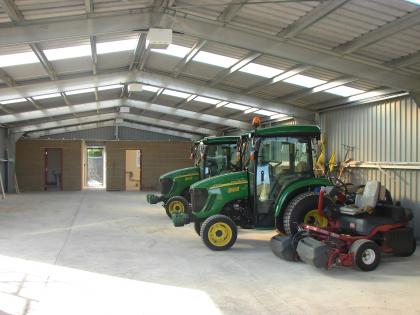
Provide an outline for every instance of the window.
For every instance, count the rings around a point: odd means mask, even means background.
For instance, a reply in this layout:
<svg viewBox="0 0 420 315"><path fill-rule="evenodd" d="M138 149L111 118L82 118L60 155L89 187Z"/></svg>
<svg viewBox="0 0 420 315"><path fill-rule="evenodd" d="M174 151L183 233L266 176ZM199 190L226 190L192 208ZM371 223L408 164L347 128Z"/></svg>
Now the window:
<svg viewBox="0 0 420 315"><path fill-rule="evenodd" d="M236 152L237 144L220 144L218 145L208 145L206 149L205 158L205 177L210 176L214 176L222 174L226 172L230 172L236 170L237 164Z"/></svg>

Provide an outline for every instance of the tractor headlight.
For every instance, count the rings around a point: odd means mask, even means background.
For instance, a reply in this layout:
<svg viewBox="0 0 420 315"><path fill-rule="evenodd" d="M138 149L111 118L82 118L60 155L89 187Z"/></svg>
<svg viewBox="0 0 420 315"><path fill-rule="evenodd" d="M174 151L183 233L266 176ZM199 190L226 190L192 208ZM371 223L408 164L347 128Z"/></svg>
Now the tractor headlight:
<svg viewBox="0 0 420 315"><path fill-rule="evenodd" d="M191 207L193 212L198 212L202 210L207 200L208 194L208 193L207 189L199 188L195 189L191 189L190 191L191 201Z"/></svg>

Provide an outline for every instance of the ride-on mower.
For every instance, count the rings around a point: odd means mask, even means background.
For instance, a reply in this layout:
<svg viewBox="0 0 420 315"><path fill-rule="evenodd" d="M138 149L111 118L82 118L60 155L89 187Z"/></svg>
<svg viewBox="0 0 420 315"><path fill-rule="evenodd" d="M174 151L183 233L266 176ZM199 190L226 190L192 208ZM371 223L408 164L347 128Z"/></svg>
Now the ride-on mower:
<svg viewBox="0 0 420 315"><path fill-rule="evenodd" d="M147 195L147 201L151 204L162 202L168 216L171 217L173 212L182 213L188 208L190 199L189 190L191 185L199 180L225 173L235 171L240 167L236 157L236 147L239 137L231 136L225 136L223 137L206 137L199 141L194 142L191 152L191 157L194 161L195 166L176 170L161 175L159 179L160 185L161 195L155 195L151 194Z"/></svg>
<svg viewBox="0 0 420 315"><path fill-rule="evenodd" d="M237 226L248 228L277 228L290 234L294 232L295 228L290 222L309 222L312 215L316 214L318 196L315 192L322 186L331 184L326 178L315 178L313 170L313 162L312 149L315 143L320 137L320 129L316 126L305 126L293 125L264 128L256 128L260 125L258 120L254 120L255 129L241 139L242 143L238 146L241 150L242 170L228 174L212 177L193 184L190 188L192 213L173 214L172 219L175 226L182 226L187 223L194 222L195 231L200 235L205 245L212 250L227 250L235 243L237 236Z"/></svg>
<svg viewBox="0 0 420 315"><path fill-rule="evenodd" d="M273 252L278 256L287 260L300 260L319 268L330 268L336 266L354 266L364 271L373 271L381 261L381 253L390 253L400 256L409 256L413 254L416 248L416 241L414 237L413 230L408 224L413 217L410 209L402 207L398 204L394 205L387 203L377 203L381 185L376 180L367 183L362 194L356 196L355 204L350 205L342 204L343 199L336 187L332 188L326 195L327 187L320 190L317 214L328 222L326 227L322 227L306 224L301 225L298 232L292 236L276 236L272 238L271 245Z"/></svg>

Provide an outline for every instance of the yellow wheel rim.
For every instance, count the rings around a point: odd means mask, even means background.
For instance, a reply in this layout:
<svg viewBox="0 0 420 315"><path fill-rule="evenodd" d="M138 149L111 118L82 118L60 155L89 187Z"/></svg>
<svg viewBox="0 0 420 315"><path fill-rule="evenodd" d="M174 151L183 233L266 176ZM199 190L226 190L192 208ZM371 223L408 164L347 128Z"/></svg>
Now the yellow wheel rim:
<svg viewBox="0 0 420 315"><path fill-rule="evenodd" d="M185 207L183 203L180 201L171 201L168 206L168 210L170 214L177 213L183 213L185 211Z"/></svg>
<svg viewBox="0 0 420 315"><path fill-rule="evenodd" d="M208 238L211 244L218 247L222 247L227 245L231 240L233 236L233 233L231 228L228 224L221 222L219 222L214 224L209 228L208 233Z"/></svg>
<svg viewBox="0 0 420 315"><path fill-rule="evenodd" d="M304 218L304 224L305 224L318 227L327 227L328 223L328 219L320 215L316 209L314 210L312 210L307 213Z"/></svg>

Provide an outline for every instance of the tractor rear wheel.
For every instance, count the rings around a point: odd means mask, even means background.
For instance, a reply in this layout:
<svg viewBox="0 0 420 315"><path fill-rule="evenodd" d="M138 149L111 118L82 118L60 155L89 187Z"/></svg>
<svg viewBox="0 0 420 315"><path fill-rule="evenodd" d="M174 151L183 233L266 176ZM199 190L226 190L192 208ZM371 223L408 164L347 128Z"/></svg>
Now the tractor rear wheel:
<svg viewBox="0 0 420 315"><path fill-rule="evenodd" d="M306 192L297 196L290 201L285 210L283 218L283 224L284 230L287 235L291 235L295 234L298 230L298 226L303 223L317 226L324 227L326 222L327 222L325 218L319 216L316 210L318 207L319 194L315 192Z"/></svg>
<svg viewBox="0 0 420 315"><path fill-rule="evenodd" d="M206 219L202 224L200 234L202 239L204 243L209 249L217 251L221 251L226 250L233 246L237 238L237 228L235 224L232 219L224 215L213 215Z"/></svg>
<svg viewBox="0 0 420 315"><path fill-rule="evenodd" d="M173 213L184 213L187 211L189 204L185 197L180 196L176 196L171 198L165 203L164 207L169 218L171 218Z"/></svg>
<svg viewBox="0 0 420 315"><path fill-rule="evenodd" d="M363 271L372 271L377 268L380 262L381 256L381 251L378 245L374 242L370 240L366 239L359 239L354 242L351 246L349 252L354 254L354 262L357 267Z"/></svg>

